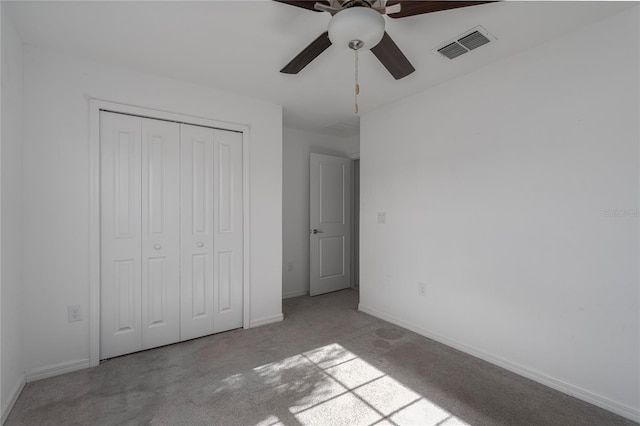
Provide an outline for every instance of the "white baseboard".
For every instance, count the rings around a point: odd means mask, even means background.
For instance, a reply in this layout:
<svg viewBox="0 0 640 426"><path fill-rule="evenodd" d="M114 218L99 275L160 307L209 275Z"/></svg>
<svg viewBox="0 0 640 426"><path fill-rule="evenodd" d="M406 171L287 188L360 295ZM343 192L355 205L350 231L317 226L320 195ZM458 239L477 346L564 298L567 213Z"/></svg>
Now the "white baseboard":
<svg viewBox="0 0 640 426"><path fill-rule="evenodd" d="M283 314L281 313L282 314L278 314L251 321L250 324L250 328L252 328L269 324L279 322L283 320Z"/></svg>
<svg viewBox="0 0 640 426"><path fill-rule="evenodd" d="M0 424L4 424L8 417L23 389L26 383L26 374L22 373L10 393L6 403L1 410L2 414Z"/></svg>
<svg viewBox="0 0 640 426"><path fill-rule="evenodd" d="M284 299L296 297L310 294L308 290L295 290L297 291L292 291L285 293L283 293L282 298Z"/></svg>
<svg viewBox="0 0 640 426"><path fill-rule="evenodd" d="M549 387L614 413L636 422L640 422L640 410L625 405L540 372L509 361L500 357L478 350L474 348L431 332L425 329L413 325L391 315L363 305L359 303L358 310L410 330L431 339L471 355L525 377Z"/></svg>
<svg viewBox="0 0 640 426"><path fill-rule="evenodd" d="M37 368L26 373L26 381L31 382L55 376L91 367L89 358L77 360L64 362L43 367Z"/></svg>

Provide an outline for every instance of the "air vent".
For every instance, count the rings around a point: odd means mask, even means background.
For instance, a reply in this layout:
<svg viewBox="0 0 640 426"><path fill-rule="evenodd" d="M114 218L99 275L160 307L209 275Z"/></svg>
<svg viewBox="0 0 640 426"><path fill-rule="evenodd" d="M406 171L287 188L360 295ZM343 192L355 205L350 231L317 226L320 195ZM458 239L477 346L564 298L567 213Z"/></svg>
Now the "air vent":
<svg viewBox="0 0 640 426"><path fill-rule="evenodd" d="M453 59L469 51L456 42L454 42L437 50L438 52L450 59Z"/></svg>
<svg viewBox="0 0 640 426"><path fill-rule="evenodd" d="M464 33L456 38L456 40L448 42L447 44L442 47L435 49L439 53L449 59L454 59L468 52L488 43L496 39L481 26L475 28Z"/></svg>
<svg viewBox="0 0 640 426"><path fill-rule="evenodd" d="M470 34L466 36L459 39L458 42L469 50L472 50L485 44L490 42L490 40L478 31L475 31Z"/></svg>

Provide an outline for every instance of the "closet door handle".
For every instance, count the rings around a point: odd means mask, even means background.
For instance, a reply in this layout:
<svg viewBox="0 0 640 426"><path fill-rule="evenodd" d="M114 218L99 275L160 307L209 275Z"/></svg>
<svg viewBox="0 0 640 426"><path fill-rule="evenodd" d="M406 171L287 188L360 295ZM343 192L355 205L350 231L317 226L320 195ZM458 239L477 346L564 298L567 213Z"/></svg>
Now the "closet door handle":
<svg viewBox="0 0 640 426"><path fill-rule="evenodd" d="M155 244L154 247L155 250L160 250L162 248L160 244Z"/></svg>
<svg viewBox="0 0 640 426"><path fill-rule="evenodd" d="M195 245L200 248L204 246L204 243L203 242L199 242Z"/></svg>

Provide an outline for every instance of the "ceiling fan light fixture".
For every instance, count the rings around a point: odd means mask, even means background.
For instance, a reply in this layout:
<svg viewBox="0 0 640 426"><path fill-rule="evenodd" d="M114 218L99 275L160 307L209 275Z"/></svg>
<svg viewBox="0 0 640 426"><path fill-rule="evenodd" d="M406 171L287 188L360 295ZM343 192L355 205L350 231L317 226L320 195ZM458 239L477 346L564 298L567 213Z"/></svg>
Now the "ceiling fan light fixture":
<svg viewBox="0 0 640 426"><path fill-rule="evenodd" d="M329 38L332 44L341 47L348 47L352 41L358 41L362 42L362 48L370 49L376 46L381 40L384 35L385 27L385 22L383 16L378 12L366 6L355 6L343 10L334 15L329 22L328 29Z"/></svg>

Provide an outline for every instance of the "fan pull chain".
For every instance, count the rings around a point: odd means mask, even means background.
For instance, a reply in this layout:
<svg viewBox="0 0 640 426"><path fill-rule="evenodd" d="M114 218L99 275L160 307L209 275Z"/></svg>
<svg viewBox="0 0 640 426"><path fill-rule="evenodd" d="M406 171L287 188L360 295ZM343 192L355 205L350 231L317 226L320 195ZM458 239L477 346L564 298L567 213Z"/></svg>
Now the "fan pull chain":
<svg viewBox="0 0 640 426"><path fill-rule="evenodd" d="M355 55L355 93L354 97L355 107L355 112L357 115L359 111L358 104L358 97L360 90L359 84L358 81L358 49L354 49Z"/></svg>

